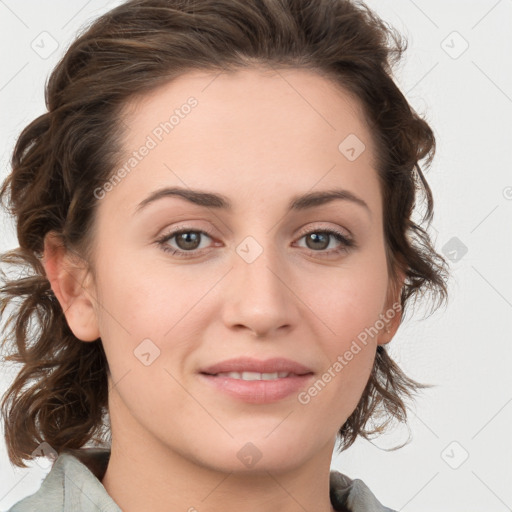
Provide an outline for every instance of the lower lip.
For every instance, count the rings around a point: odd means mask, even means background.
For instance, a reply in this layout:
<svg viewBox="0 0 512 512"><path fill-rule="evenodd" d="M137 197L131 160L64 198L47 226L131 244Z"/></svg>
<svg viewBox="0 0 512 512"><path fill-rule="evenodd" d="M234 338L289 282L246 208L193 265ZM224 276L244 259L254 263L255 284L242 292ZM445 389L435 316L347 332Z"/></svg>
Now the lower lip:
<svg viewBox="0 0 512 512"><path fill-rule="evenodd" d="M270 380L258 380L248 381L222 376L217 376L205 374L199 374L202 379L219 390L235 398L248 403L259 404L263 404L276 402L298 392L307 385L307 384L314 374L298 375Z"/></svg>

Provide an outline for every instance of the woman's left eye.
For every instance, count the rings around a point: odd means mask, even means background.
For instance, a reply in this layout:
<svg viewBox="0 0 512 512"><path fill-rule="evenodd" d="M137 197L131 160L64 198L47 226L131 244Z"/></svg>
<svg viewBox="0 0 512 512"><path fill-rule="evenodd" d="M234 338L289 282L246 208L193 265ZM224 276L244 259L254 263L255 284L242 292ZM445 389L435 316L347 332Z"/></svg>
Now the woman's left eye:
<svg viewBox="0 0 512 512"><path fill-rule="evenodd" d="M212 236L203 230L181 229L165 235L156 241L163 251L185 258L190 257L197 256L198 251L205 248L202 243L204 237L212 239ZM307 232L298 239L306 239L306 247L312 253L316 253L337 254L347 252L350 248L355 246L355 241L342 233L331 229L320 229ZM333 239L338 243L337 247L329 248ZM173 239L176 246L169 244Z"/></svg>
<svg viewBox="0 0 512 512"><path fill-rule="evenodd" d="M308 249L310 249L314 252L323 251L330 254L338 254L344 252L348 252L349 249L355 246L355 241L342 233L335 230L327 229L323 229L321 230L317 230L311 231L303 235L300 239L305 238ZM338 242L338 246L326 251L333 239Z"/></svg>

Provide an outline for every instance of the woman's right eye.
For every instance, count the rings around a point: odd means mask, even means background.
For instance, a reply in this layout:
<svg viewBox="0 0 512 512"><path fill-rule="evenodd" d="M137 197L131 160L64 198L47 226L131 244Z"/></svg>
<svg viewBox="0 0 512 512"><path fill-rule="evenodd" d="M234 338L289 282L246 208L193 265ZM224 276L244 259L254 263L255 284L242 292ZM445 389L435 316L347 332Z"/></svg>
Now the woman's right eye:
<svg viewBox="0 0 512 512"><path fill-rule="evenodd" d="M200 247L203 238L206 237L211 239L212 237L206 232L201 230L181 229L180 230L169 233L160 238L156 241L157 243L163 251L182 257L189 257L197 255L197 250L200 251L206 247ZM177 249L168 243L174 239Z"/></svg>

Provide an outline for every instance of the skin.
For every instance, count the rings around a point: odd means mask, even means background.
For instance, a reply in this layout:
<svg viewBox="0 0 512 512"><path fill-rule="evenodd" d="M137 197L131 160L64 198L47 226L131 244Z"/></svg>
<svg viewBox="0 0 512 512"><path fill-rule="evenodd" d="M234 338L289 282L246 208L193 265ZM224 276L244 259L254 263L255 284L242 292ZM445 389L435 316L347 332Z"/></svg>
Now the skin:
<svg viewBox="0 0 512 512"><path fill-rule="evenodd" d="M123 118L127 126L121 166L163 120L193 96L199 104L117 185L99 201L94 233L94 277L58 244L52 233L46 237L44 262L47 274L75 335L86 343L101 337L109 364L109 408L112 432L112 455L102 484L124 511L149 510L248 511L289 512L299 510L332 511L329 499L329 470L337 431L358 404L371 370L377 345L389 342L399 325L399 313L389 323L389 333L382 328L308 404L300 404L295 393L272 404L249 404L222 393L198 379L198 369L237 356L290 358L311 368L317 380L350 347L353 340L397 303L402 282L391 282L386 265L381 193L374 165L374 145L357 102L324 77L311 71L250 68L233 73L191 72L127 105ZM233 203L232 211L197 206L179 197L163 197L135 213L138 204L157 189L174 186L222 194ZM190 231L207 230L193 256L187 259L165 252L155 241L160 237L185 226ZM336 200L302 211L288 211L288 203L296 195L342 187L366 202L367 208L348 200ZM333 228L354 239L356 246L336 252L343 245L331 236L322 247L305 234ZM337 147L349 134L356 134L367 148L352 162ZM263 252L249 264L235 250L248 235L257 241ZM149 365L143 364L133 351L148 337L161 352ZM245 466L236 454L250 441L262 457L253 467ZM175 249L187 249L174 238L164 243Z"/></svg>

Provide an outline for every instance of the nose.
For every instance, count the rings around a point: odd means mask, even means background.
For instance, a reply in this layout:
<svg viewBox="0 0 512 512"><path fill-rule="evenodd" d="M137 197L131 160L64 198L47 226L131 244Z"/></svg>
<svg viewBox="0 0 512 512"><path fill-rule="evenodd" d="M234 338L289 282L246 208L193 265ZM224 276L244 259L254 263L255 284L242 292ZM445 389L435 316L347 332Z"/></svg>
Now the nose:
<svg viewBox="0 0 512 512"><path fill-rule="evenodd" d="M294 294L292 278L289 266L273 251L266 249L253 260L246 258L242 249L233 255L233 269L228 273L223 302L223 321L228 328L241 331L246 330L252 332L258 339L275 335L280 331L289 332L295 327L300 316L299 306L300 302ZM250 251L256 250L252 245Z"/></svg>

